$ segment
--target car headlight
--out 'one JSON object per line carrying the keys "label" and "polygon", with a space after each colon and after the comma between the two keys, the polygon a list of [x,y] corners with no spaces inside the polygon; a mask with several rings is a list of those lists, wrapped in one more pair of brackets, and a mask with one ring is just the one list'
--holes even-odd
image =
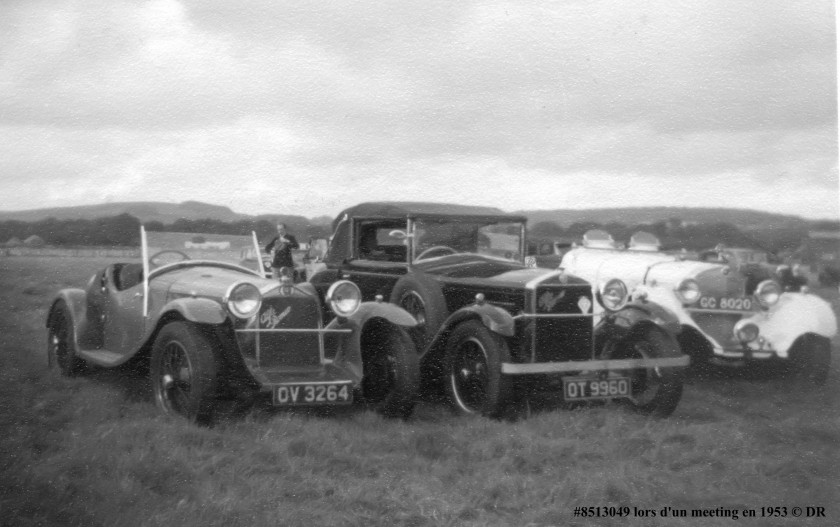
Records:
{"label": "car headlight", "polygon": [[600,286],[599,290],[598,299],[602,306],[609,311],[616,311],[621,309],[628,302],[628,291],[624,282],[618,279],[611,279]]}
{"label": "car headlight", "polygon": [[775,304],[779,301],[781,294],[781,288],[778,283],[772,280],[766,280],[759,283],[755,291],[755,296],[761,306],[766,309]]}
{"label": "car headlight", "polygon": [[759,336],[759,329],[756,324],[745,320],[740,320],[735,325],[733,329],[736,337],[741,343],[745,344],[757,340]]}
{"label": "car headlight", "polygon": [[237,317],[245,319],[253,316],[258,312],[261,305],[262,296],[258,288],[253,284],[246,282],[242,282],[236,284],[231,287],[226,295],[226,301],[229,311]]}
{"label": "car headlight", "polygon": [[344,280],[334,283],[328,290],[325,298],[334,313],[339,316],[346,317],[350,316],[357,311],[361,303],[361,293],[358,287],[352,282]]}
{"label": "car headlight", "polygon": [[678,286],[675,291],[682,303],[687,304],[694,304],[699,300],[701,295],[699,285],[694,279],[688,278],[690,279],[684,279]]}

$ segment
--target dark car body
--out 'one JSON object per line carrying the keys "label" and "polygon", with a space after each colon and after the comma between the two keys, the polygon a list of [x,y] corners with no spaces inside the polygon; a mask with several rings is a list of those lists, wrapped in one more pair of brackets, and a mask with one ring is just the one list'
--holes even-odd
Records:
{"label": "dark car body", "polygon": [[[249,397],[260,392],[271,395],[274,404],[280,406],[345,404],[358,397],[374,403],[385,415],[407,415],[413,406],[417,383],[417,367],[413,345],[405,330],[416,323],[406,311],[389,304],[353,302],[352,295],[361,296],[350,282],[339,283],[324,302],[311,284],[265,278],[259,261],[254,259],[251,269],[240,265],[243,252],[252,247],[259,254],[255,236],[147,232],[141,228],[142,262],[114,263],[95,273],[85,288],[60,290],[52,304],[46,322],[49,335],[49,358],[66,376],[83,372],[86,362],[108,368],[132,361],[149,365],[156,402],[164,412],[182,415],[196,422],[210,419],[219,399]],[[334,304],[339,288],[345,304]],[[332,322],[326,323],[323,316],[332,309]]]}
{"label": "dark car body", "polygon": [[[313,276],[312,282],[321,292],[338,280],[351,280],[359,286],[364,300],[386,299],[405,309],[418,320],[418,326],[411,331],[420,357],[423,386],[444,386],[455,409],[464,413],[500,414],[506,404],[518,401],[526,390],[563,390],[568,399],[609,399],[606,394],[591,394],[589,383],[579,394],[573,383],[600,382],[611,386],[613,377],[634,382],[632,393],[621,394],[639,409],[664,415],[672,411],[681,394],[681,367],[689,364],[672,339],[667,318],[658,316],[655,304],[634,304],[596,318],[592,307],[598,300],[591,284],[560,270],[534,269],[524,264],[526,218],[486,207],[410,202],[364,203],[347,209],[336,218],[330,249],[325,259],[327,269]],[[655,353],[632,351],[631,343],[649,345],[646,336],[656,334]],[[660,389],[650,401],[644,398],[655,383]]]}

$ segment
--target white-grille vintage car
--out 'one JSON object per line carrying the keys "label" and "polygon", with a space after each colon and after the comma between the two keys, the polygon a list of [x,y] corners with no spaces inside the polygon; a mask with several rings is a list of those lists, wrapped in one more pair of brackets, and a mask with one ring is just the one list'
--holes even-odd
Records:
{"label": "white-grille vintage car", "polygon": [[[84,289],[63,289],[52,302],[46,322],[49,361],[68,377],[80,373],[88,362],[103,367],[116,367],[131,360],[149,366],[155,402],[166,413],[179,414],[195,422],[210,421],[218,400],[252,398],[262,393],[277,406],[343,405],[361,399],[388,417],[406,417],[413,409],[419,376],[416,350],[405,328],[416,326],[416,320],[400,307],[385,303],[362,302],[359,287],[346,280],[336,282],[322,299],[310,283],[294,284],[290,275],[277,280],[265,278],[260,258],[252,258],[250,268],[243,265],[243,255],[261,253],[255,236],[160,232],[140,231],[142,262],[114,263],[95,273]],[[327,324],[325,313],[333,319]]]}
{"label": "white-grille vintage car", "polygon": [[776,280],[746,272],[737,265],[685,260],[678,256],[661,252],[658,240],[650,234],[638,233],[632,237],[626,249],[619,247],[607,232],[596,230],[585,233],[582,247],[573,249],[564,256],[561,265],[564,269],[595,283],[614,278],[624,280],[637,300],[647,299],[671,310],[678,318],[682,327],[678,337],[682,350],[699,363],[714,358],[717,362],[750,361],[782,361],[814,383],[823,383],[828,373],[831,351],[830,341],[837,333],[837,321],[829,304],[818,296],[804,292],[784,292]]}

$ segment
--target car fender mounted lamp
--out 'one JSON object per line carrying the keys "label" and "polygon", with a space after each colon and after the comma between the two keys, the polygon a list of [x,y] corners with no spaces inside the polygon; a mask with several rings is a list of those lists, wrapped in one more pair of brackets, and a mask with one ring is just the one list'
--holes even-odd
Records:
{"label": "car fender mounted lamp", "polygon": [[754,323],[747,320],[740,320],[734,325],[733,331],[735,336],[740,343],[744,345],[759,339],[759,327]]}
{"label": "car fender mounted lamp", "polygon": [[754,296],[763,309],[768,309],[777,303],[780,299],[782,291],[780,286],[775,280],[764,280],[756,287]]}
{"label": "car fender mounted lamp", "polygon": [[325,300],[337,317],[344,319],[353,315],[359,308],[361,304],[361,294],[360,290],[356,284],[347,280],[339,280],[330,286],[325,296]]}
{"label": "car fender mounted lamp", "polygon": [[485,304],[486,303],[486,299],[484,294],[482,293],[477,293],[475,297],[475,303],[480,306]]}
{"label": "car fender mounted lamp", "polygon": [[629,297],[627,288],[623,281],[618,279],[611,279],[600,286],[596,295],[598,301],[606,310],[611,312],[618,311],[626,305]]}

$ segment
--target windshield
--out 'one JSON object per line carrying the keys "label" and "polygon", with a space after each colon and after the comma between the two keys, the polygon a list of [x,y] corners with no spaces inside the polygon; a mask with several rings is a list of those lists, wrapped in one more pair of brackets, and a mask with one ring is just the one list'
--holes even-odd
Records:
{"label": "windshield", "polygon": [[143,242],[143,253],[151,270],[167,265],[187,260],[202,260],[223,262],[235,264],[262,273],[261,254],[254,232],[251,236],[243,235],[162,232],[155,232],[143,230],[141,238]]}
{"label": "windshield", "polygon": [[448,219],[418,219],[414,224],[414,258],[428,258],[457,253],[473,253],[513,261],[521,261],[523,257],[522,253],[524,224],[519,222],[494,221],[446,218]]}

